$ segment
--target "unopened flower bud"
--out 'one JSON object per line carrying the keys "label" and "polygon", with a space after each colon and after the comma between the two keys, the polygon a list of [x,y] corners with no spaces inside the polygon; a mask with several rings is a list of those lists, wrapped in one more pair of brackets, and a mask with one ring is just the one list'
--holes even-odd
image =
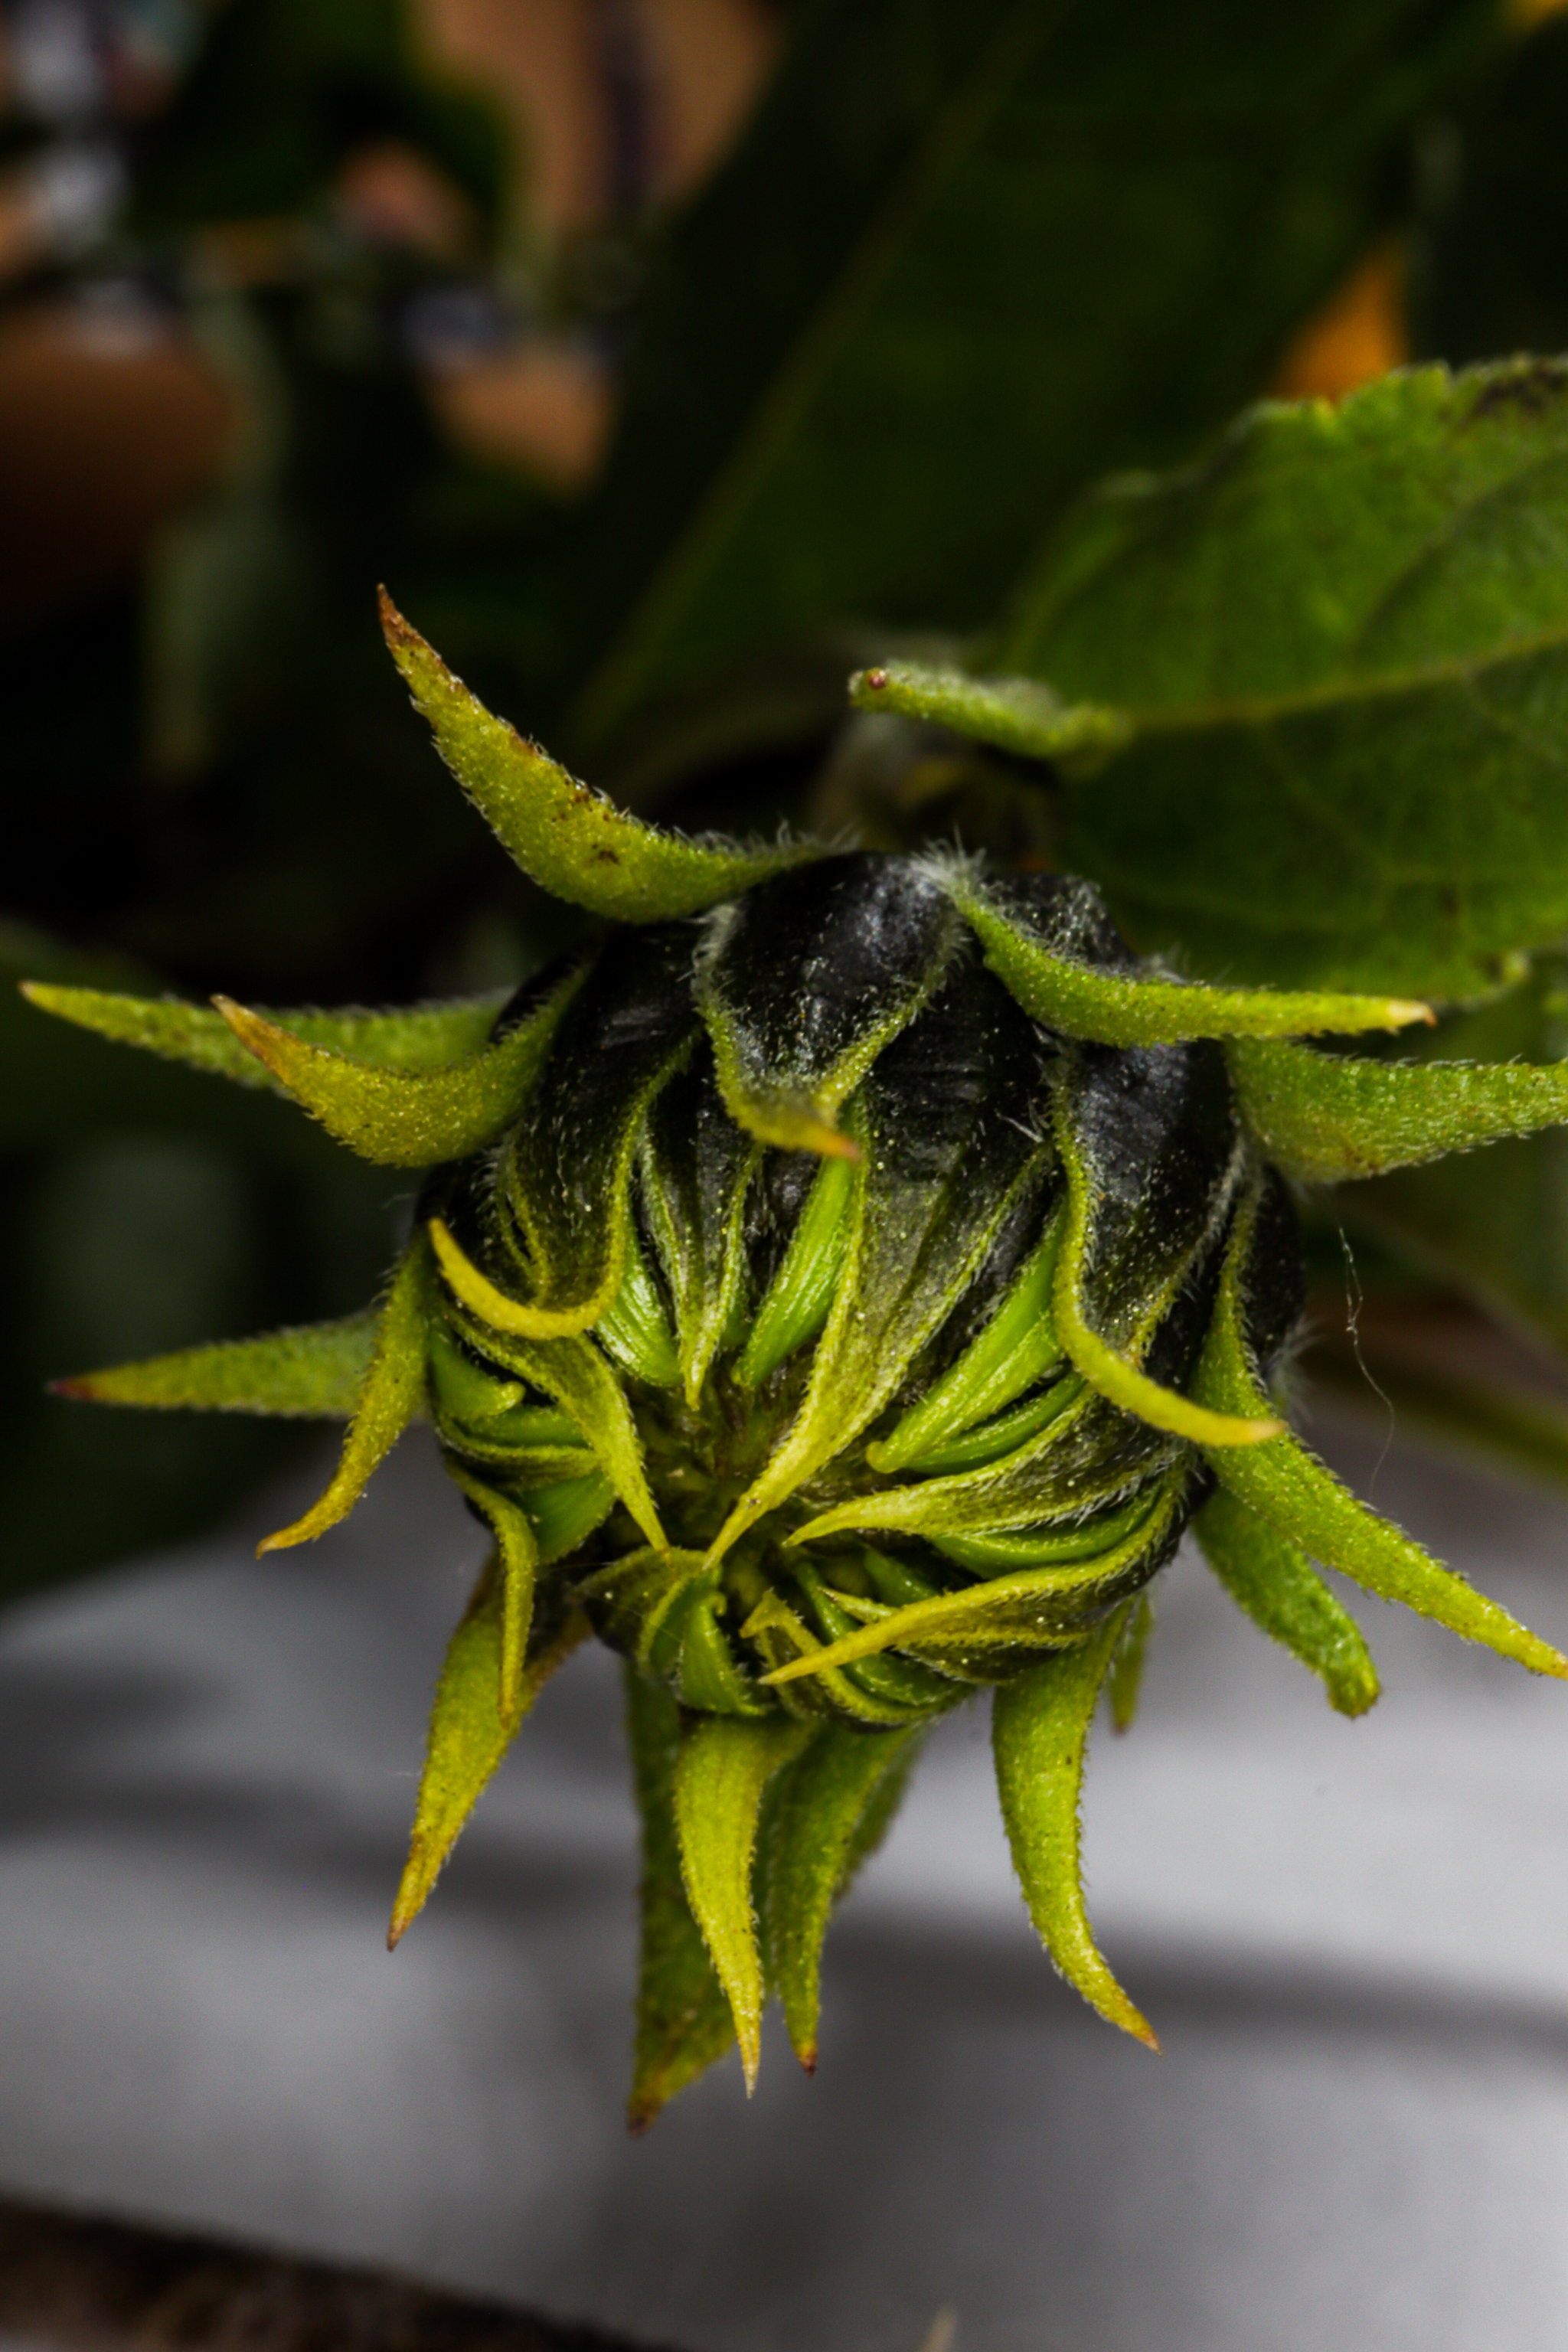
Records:
{"label": "unopened flower bud", "polygon": [[1332,1181],[1568,1118],[1563,1073],[1368,1060],[1298,1043],[1427,1017],[1400,1000],[1187,986],[1129,951],[1089,884],[933,851],[910,856],[679,839],[616,811],[484,711],[389,606],[388,640],[448,764],[534,879],[606,920],[596,940],[513,997],[393,1014],[258,1013],[35,987],[34,1002],[110,1034],[286,1090],[368,1159],[426,1171],[411,1241],[374,1315],[95,1373],[62,1386],[101,1401],[348,1415],[342,1462],[317,1506],[268,1546],[301,1541],[341,1519],[404,1426],[424,1414],[495,1548],[446,1661],[393,1940],[408,1926],[540,1685],[590,1629],[625,1655],[645,1848],[645,1937],[634,2116],[639,2122],[738,2037],[750,2079],[770,1989],[804,2060],[815,2063],[819,1950],[831,1906],[888,1822],[925,1724],[991,1685],[998,1792],[1026,1904],[1055,1962],[1104,2016],[1153,2039],[1093,1944],[1079,1884],[1079,1810],[1086,1738],[1103,1689],[1127,1721],[1149,1624],[1147,1590],[1190,1524],[1226,1589],[1353,1715],[1378,1694],[1363,1639],[1312,1558],[1542,1673],[1568,1674],[1563,1659],[1345,1491],[1283,1422],[1269,1382],[1300,1307],[1301,1266],[1287,1181]]}

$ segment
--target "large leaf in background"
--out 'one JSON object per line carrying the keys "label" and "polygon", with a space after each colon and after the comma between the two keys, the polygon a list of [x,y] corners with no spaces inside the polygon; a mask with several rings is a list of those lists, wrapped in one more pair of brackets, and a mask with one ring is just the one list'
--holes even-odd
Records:
{"label": "large leaf in background", "polygon": [[576,747],[608,735],[636,706],[698,672],[857,620],[967,628],[993,613],[1042,528],[1082,485],[1112,465],[1172,459],[1255,394],[1286,336],[1398,200],[1403,141],[1413,121],[1470,75],[1497,31],[1490,0],[1322,0],[1308,10],[1259,7],[1255,0],[820,0],[804,12],[785,64],[742,147],[679,229],[644,332],[623,435],[602,494],[577,524],[577,597],[563,615],[566,645],[604,650],[576,708]]}
{"label": "large leaf in background", "polygon": [[1174,478],[1115,482],[1079,509],[1037,572],[994,655],[996,667],[1047,681],[1066,699],[1111,707],[1132,724],[1131,746],[1067,792],[1064,861],[1098,879],[1142,945],[1184,949],[1204,971],[1281,985],[1370,986],[1454,1000],[1494,988],[1510,951],[1544,946],[1568,929],[1568,365],[1521,361],[1450,379],[1440,368],[1411,372],[1372,384],[1336,410],[1320,403],[1254,411],[1201,466]]}

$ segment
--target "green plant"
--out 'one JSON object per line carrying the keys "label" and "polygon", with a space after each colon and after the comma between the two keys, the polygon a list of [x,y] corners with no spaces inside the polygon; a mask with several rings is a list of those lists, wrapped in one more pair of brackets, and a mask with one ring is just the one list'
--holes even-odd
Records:
{"label": "green plant", "polygon": [[1067,847],[1155,938],[1169,906],[1212,910],[1185,929],[1277,986],[1199,984],[1126,949],[1090,884],[945,849],[874,853],[679,837],[615,808],[489,714],[388,604],[387,641],[449,767],[523,871],[609,927],[517,993],[396,1013],[268,1013],[35,985],[34,1003],[103,1034],[293,1097],[363,1158],[426,1171],[412,1234],[379,1308],[344,1321],[173,1355],[65,1382],[97,1402],[349,1416],[342,1462],[321,1502],[263,1549],[308,1539],[341,1519],[402,1429],[424,1413],[495,1549],[446,1660],[394,1937],[405,1929],[542,1682],[591,1628],[626,1654],[646,1858],[636,2121],[739,2038],[749,2081],[770,1983],[805,2063],[815,2063],[819,1950],[832,1902],[886,1826],[926,1722],[992,1684],[998,1789],[1026,1899],[1052,1958],[1103,2015],[1152,2039],[1092,1943],[1078,1876],[1078,1805],[1088,1729],[1103,1688],[1129,1720],[1149,1622],[1146,1590],[1190,1521],[1226,1589],[1356,1715],[1378,1690],[1363,1637],[1308,1556],[1540,1672],[1568,1676],[1568,1662],[1348,1494],[1288,1429],[1268,1385],[1300,1312],[1300,1262],[1288,1187],[1362,1179],[1568,1121],[1568,1067],[1451,1060],[1346,1046],[1433,1019],[1429,1008],[1518,992],[1524,958],[1568,929],[1568,857],[1553,785],[1568,594],[1556,551],[1568,435],[1568,375],[1522,366],[1393,378],[1343,406],[1260,409],[1189,475],[1110,486],[1062,530],[1006,624],[960,668],[888,661],[853,681],[862,709],[1005,752],[1014,791],[1054,793]]}
{"label": "green plant", "polygon": [[[704,824],[741,805],[798,819],[851,667],[900,648],[888,630],[973,631],[1003,606],[1081,486],[1112,467],[1180,462],[1268,382],[1301,325],[1374,243],[1409,248],[1413,348],[1455,361],[1568,340],[1553,215],[1561,25],[1518,40],[1491,0],[1325,0],[1309,12],[1204,0],[1175,13],[1157,0],[820,0],[781,10],[778,68],[729,158],[675,215],[606,218],[577,249],[554,239],[483,89],[447,85],[403,0],[232,0],[221,10],[174,11],[193,45],[164,110],[121,126],[129,201],[99,244],[3,292],[25,300],[109,275],[184,321],[230,389],[240,427],[224,478],[100,601],[48,614],[23,605],[0,639],[14,812],[0,968],[89,986],[237,992],[265,1003],[386,1003],[512,978],[562,939],[549,906],[485,855],[461,808],[427,791],[372,626],[364,582],[387,576],[465,677],[632,805]],[[0,1594],[191,1532],[238,1480],[276,1466],[284,1431],[257,1427],[219,1477],[213,1432],[171,1423],[135,1444],[50,1406],[42,1381],[69,1363],[174,1345],[207,1328],[341,1313],[376,1251],[374,1180],[289,1129],[278,1104],[109,1055],[0,1008],[0,1181],[11,1242],[0,1267]],[[594,342],[622,420],[604,478],[571,499],[449,446],[429,403],[424,331],[453,297],[491,335],[566,331]],[[1552,1142],[1504,1153],[1521,1213],[1500,1221],[1484,1265],[1462,1165],[1341,1203],[1405,1283],[1440,1268],[1554,1335],[1568,1328]],[[342,176],[366,142],[398,143],[461,198],[464,247],[445,255],[356,228]],[[152,1149],[182,1188],[222,1191],[234,1249],[201,1283],[173,1249],[162,1293],[142,1279],[155,1235],[103,1158]],[[1244,883],[1216,907],[1200,887],[1115,909],[1131,937],[1177,947],[1193,969],[1266,974],[1267,904]],[[1048,843],[1058,808],[1080,835],[1084,800],[1041,770],[1005,834]],[[104,1250],[89,1299],[60,1203],[90,1196]],[[1512,1006],[1516,1034],[1489,1053],[1554,1051],[1529,1006]],[[1074,839],[1068,861],[1115,890],[1108,842]],[[0,136],[14,157],[56,134],[9,116]],[[983,761],[984,800],[1016,781]]]}

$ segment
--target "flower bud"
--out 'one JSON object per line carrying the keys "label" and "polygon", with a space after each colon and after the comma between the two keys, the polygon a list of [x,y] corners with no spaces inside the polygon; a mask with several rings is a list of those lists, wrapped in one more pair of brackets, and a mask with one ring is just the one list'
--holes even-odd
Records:
{"label": "flower bud", "polygon": [[1190,1524],[1225,1589],[1353,1715],[1378,1695],[1366,1644],[1314,1559],[1542,1673],[1567,1675],[1568,1662],[1350,1495],[1286,1427],[1269,1386],[1301,1305],[1301,1266],[1288,1183],[1363,1174],[1568,1119],[1568,1073],[1369,1059],[1300,1043],[1431,1017],[1399,999],[1190,986],[1131,953],[1088,883],[932,851],[911,856],[680,839],[616,811],[483,709],[388,605],[387,639],[446,759],[509,850],[536,880],[605,920],[595,940],[513,996],[393,1013],[256,1013],[32,987],[35,1003],[108,1034],[289,1093],[362,1155],[425,1174],[413,1235],[379,1307],[364,1316],[86,1375],[60,1387],[101,1402],[344,1415],[342,1457],[320,1502],[263,1549],[306,1540],[342,1519],[401,1430],[423,1415],[494,1548],[446,1660],[392,1941],[407,1928],[540,1685],[590,1630],[623,1654],[646,1857],[634,2120],[640,2122],[737,2039],[750,2082],[770,1991],[805,2063],[816,2063],[818,1961],[830,1907],[888,1824],[926,1723],[989,1685],[1000,1805],[1029,1913],[1058,1969],[1107,2019],[1153,2040],[1094,1945],[1081,1895],[1078,1822],[1088,1732],[1103,1691],[1127,1723],[1149,1627],[1148,1588]]}
{"label": "flower bud", "polygon": [[[1072,1360],[1057,1298],[1175,1399],[1194,1370],[1248,1159],[1221,1046],[1212,1041],[1120,1048],[1082,1045],[1030,1019],[988,968],[934,860],[851,853],[767,879],[705,918],[613,935],[578,966],[521,992],[500,1024],[525,1023],[570,988],[523,1117],[489,1149],[433,1180],[421,1208],[441,1233],[439,1307],[430,1333],[432,1417],[455,1463],[510,1497],[533,1527],[541,1566],[570,1578],[598,1633],[694,1709],[907,1726],[1081,1639],[1163,1566],[1213,1479],[1197,1444],[1108,1396]],[[552,1362],[593,1345],[618,1391],[613,1411],[636,1433],[660,1539],[571,1419]],[[1045,874],[1008,883],[1005,900],[1037,929],[1070,930],[1088,968],[1132,968],[1087,885]],[[1300,1308],[1298,1255],[1276,1187],[1268,1250],[1247,1276],[1248,1328],[1268,1361]],[[581,1335],[526,1336],[529,1321],[604,1298]]]}

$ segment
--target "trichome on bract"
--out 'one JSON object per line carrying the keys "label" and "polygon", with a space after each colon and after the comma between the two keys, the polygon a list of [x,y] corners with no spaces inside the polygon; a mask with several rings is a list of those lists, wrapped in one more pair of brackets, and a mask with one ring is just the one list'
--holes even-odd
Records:
{"label": "trichome on bract", "polygon": [[450,767],[522,867],[605,920],[595,940],[511,997],[385,1014],[258,1013],[34,987],[35,1003],[103,1033],[289,1093],[370,1160],[426,1171],[412,1235],[379,1308],[347,1322],[190,1351],[64,1383],[99,1402],[346,1415],[342,1459],[318,1505],[268,1548],[313,1538],[342,1517],[404,1427],[424,1415],[494,1546],[442,1672],[394,1940],[409,1924],[542,1681],[590,1631],[624,1654],[645,1839],[644,1949],[633,2118],[642,2121],[737,2038],[750,2082],[770,1989],[805,2064],[816,2059],[819,1957],[830,1906],[888,1823],[927,1725],[991,1686],[998,1790],[1025,1899],[1055,1964],[1104,2017],[1153,2040],[1096,1948],[1080,1895],[1078,1811],[1087,1735],[1103,1689],[1127,1719],[1148,1625],[1148,1588],[1190,1524],[1226,1589],[1354,1715],[1378,1693],[1363,1639],[1312,1559],[1543,1673],[1568,1674],[1561,1656],[1350,1495],[1279,1419],[1269,1381],[1300,1309],[1300,1255],[1287,1181],[1358,1174],[1568,1118],[1568,1072],[1397,1063],[1300,1042],[1403,1026],[1426,1009],[1400,1001],[1184,984],[1131,954],[1086,883],[933,851],[911,856],[677,838],[618,812],[486,712],[388,605],[388,641]]}

